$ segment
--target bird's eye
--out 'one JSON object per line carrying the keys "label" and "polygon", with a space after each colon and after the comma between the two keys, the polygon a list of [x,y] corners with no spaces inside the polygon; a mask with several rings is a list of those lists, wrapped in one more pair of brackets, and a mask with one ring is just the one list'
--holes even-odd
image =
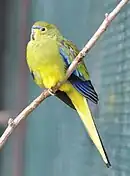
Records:
{"label": "bird's eye", "polygon": [[47,28],[43,27],[40,29],[42,32],[46,30],[46,29]]}

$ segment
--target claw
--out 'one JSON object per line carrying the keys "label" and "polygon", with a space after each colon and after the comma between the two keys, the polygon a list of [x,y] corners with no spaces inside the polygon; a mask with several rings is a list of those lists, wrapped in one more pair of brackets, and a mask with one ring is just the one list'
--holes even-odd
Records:
{"label": "claw", "polygon": [[49,90],[48,88],[48,92],[51,94],[49,95],[55,96],[55,95],[54,91],[50,88]]}

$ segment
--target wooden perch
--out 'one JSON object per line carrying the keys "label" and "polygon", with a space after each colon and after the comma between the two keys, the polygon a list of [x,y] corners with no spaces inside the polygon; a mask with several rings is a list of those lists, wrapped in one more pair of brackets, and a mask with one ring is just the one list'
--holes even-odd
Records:
{"label": "wooden perch", "polygon": [[[80,52],[74,60],[70,66],[67,71],[66,76],[64,81],[60,83],[58,83],[54,89],[54,91],[58,90],[61,85],[65,82],[76,68],[77,66],[80,62],[86,55],[96,42],[105,31],[112,21],[121,10],[125,4],[127,4],[129,0],[122,0],[110,14],[105,13],[105,18],[104,20],[98,29],[92,37],[85,46]],[[50,94],[48,90],[46,90],[39,96],[29,105],[13,120],[12,118],[10,119],[9,119],[7,128],[6,129],[0,139],[0,149],[1,149],[7,140],[14,130],[21,122],[23,120],[34,110],[35,110],[43,100],[50,96]]]}

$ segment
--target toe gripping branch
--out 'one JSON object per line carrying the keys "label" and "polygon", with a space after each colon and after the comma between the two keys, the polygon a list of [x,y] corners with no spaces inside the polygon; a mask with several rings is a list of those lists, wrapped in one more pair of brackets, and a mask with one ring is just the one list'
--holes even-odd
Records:
{"label": "toe gripping branch", "polygon": [[56,92],[59,88],[61,86],[62,82],[58,82],[55,86],[48,89],[48,92],[51,94],[49,95],[55,96]]}

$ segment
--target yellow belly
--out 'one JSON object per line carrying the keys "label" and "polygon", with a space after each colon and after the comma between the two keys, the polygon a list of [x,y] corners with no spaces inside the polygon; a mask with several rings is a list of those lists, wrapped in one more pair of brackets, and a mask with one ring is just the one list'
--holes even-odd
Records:
{"label": "yellow belly", "polygon": [[64,74],[63,70],[59,69],[61,68],[56,65],[52,65],[54,66],[49,67],[51,66],[46,66],[46,71],[41,71],[41,75],[43,80],[43,83],[46,88],[50,88],[55,86],[58,82],[63,80],[65,76],[65,72]]}
{"label": "yellow belly", "polygon": [[[36,70],[34,71],[35,79],[36,84],[40,86],[42,88],[49,88],[49,89],[53,87],[60,81],[64,80],[65,76],[65,73],[61,72],[63,73],[61,73],[60,69],[57,68],[57,65],[53,66],[53,68],[48,66],[48,68],[46,65],[46,70],[43,66],[42,69]],[[67,80],[67,82],[63,84],[60,88],[61,91],[67,92],[71,90],[71,85]],[[43,70],[45,71],[42,71]]]}
{"label": "yellow belly", "polygon": [[38,68],[34,69],[33,68],[33,72],[35,79],[36,84],[37,84],[41,87],[50,88],[55,86],[58,82],[63,80],[65,76],[65,73],[61,70],[60,69],[57,65],[49,66],[45,65],[47,66],[43,66],[43,65]]}

